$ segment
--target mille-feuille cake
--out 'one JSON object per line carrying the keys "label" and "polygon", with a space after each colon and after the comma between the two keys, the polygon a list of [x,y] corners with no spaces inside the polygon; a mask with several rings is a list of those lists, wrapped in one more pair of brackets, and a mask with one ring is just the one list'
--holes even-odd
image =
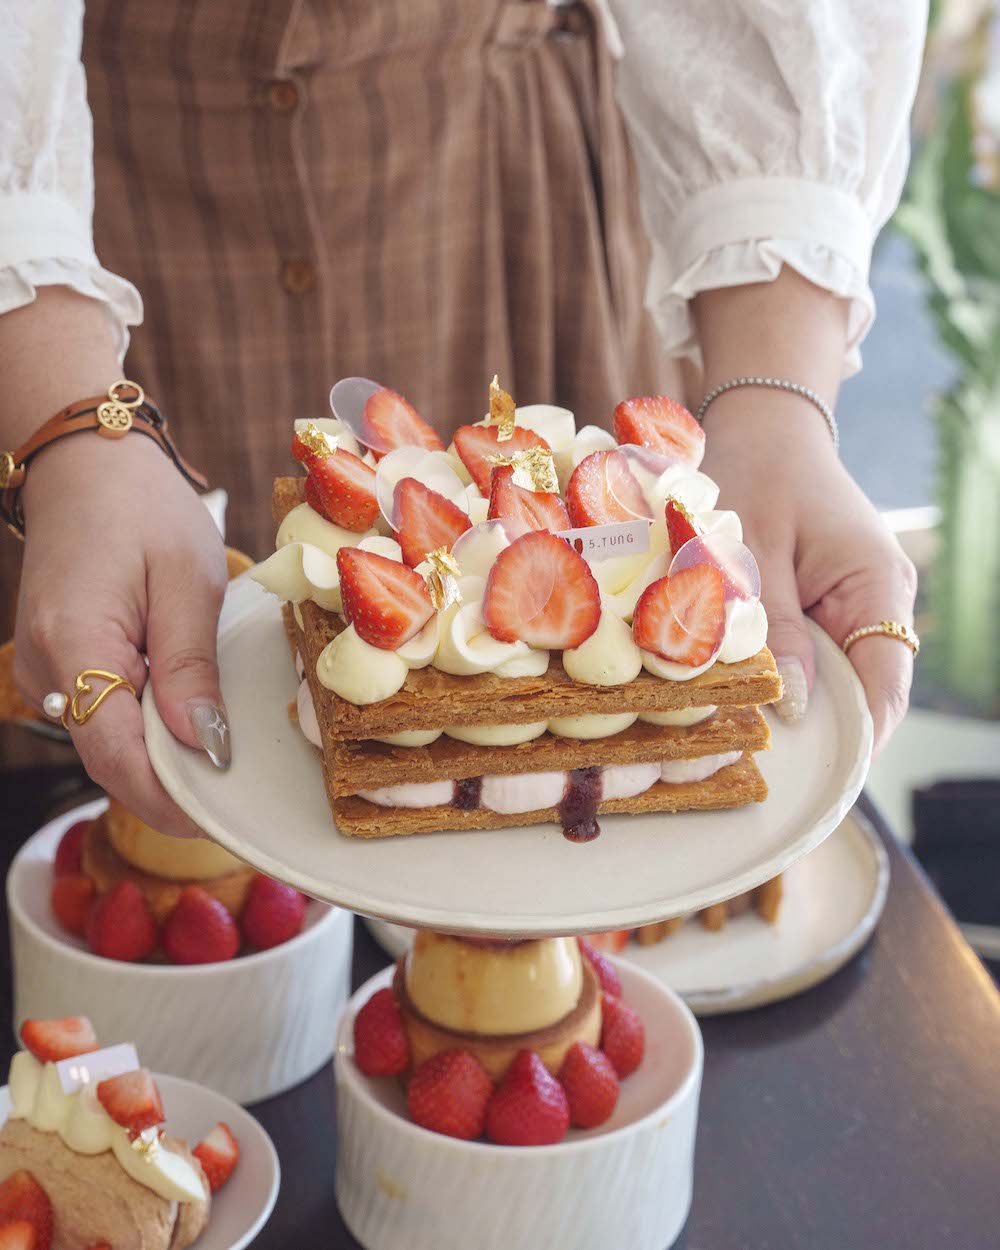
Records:
{"label": "mille-feuille cake", "polygon": [[459,429],[449,450],[400,395],[375,387],[360,414],[336,410],[338,419],[296,424],[293,451],[308,476],[277,478],[272,499],[278,549],[252,576],[284,601],[285,623],[301,681],[292,715],[319,752],[334,819],[341,833],[366,837],[558,822],[573,841],[596,837],[600,814],[731,808],[765,799],[766,786],[753,758],[771,739],[759,706],[781,697],[755,567],[735,513],[716,510],[717,487],[699,471],[704,433],[687,411],[665,397],[626,401],[615,410],[615,435],[591,426],[577,431],[571,412],[543,404],[520,409],[494,384],[487,418]]}

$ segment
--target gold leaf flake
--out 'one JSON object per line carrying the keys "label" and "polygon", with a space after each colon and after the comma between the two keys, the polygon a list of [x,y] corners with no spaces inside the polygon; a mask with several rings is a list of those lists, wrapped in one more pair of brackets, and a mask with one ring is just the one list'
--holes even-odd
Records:
{"label": "gold leaf flake", "polygon": [[457,580],[461,575],[460,567],[455,559],[446,548],[442,547],[426,554],[425,560],[431,567],[424,575],[432,603],[436,611],[441,611],[452,604],[461,602],[461,594]]}
{"label": "gold leaf flake", "polygon": [[535,446],[515,452],[512,456],[494,455],[487,458],[490,464],[498,466],[511,465],[514,469],[513,480],[514,484],[529,490],[544,493],[558,493],[558,479],[554,465],[553,452],[547,447]]}
{"label": "gold leaf flake", "polygon": [[325,433],[313,422],[309,422],[303,430],[297,432],[298,441],[314,454],[323,457],[332,456],[338,449],[338,439]]}
{"label": "gold leaf flake", "polygon": [[502,389],[499,384],[498,375],[494,375],[489,387],[489,424],[498,426],[497,436],[498,442],[508,441],[513,437],[515,426],[515,414],[516,410],[514,401],[510,394]]}

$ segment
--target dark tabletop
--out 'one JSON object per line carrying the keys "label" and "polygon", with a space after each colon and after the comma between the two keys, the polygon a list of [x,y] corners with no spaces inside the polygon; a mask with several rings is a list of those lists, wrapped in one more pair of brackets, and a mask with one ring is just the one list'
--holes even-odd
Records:
{"label": "dark tabletop", "polygon": [[[1000,996],[908,851],[898,845],[864,799],[860,804],[887,845],[893,877],[883,920],[870,944],[841,971],[818,987],[780,1004],[701,1021],[706,1053],[692,1211],[677,1250],[996,1250],[1000,1245]],[[255,1243],[256,1250],[355,1250],[333,1200],[335,1113],[332,1074],[327,1068],[295,1090],[251,1109],[272,1135],[284,1169],[281,1192],[271,1222]],[[0,812],[4,817],[3,868],[26,837],[73,794],[78,773],[61,769],[0,773]],[[2,927],[1,1065],[5,1068],[13,1049],[9,948],[5,923]],[[355,932],[354,983],[358,985],[388,961],[358,921]],[[510,1247],[514,1250],[573,1250],[569,1247]]]}

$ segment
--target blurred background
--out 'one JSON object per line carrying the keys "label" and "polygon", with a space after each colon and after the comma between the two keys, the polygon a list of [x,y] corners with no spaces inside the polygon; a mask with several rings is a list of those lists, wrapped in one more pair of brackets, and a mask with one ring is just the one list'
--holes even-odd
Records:
{"label": "blurred background", "polygon": [[894,828],[910,841],[982,955],[1000,961],[1000,685],[1000,7],[995,0],[940,0],[933,4],[925,67],[914,119],[914,151],[904,202],[877,244],[872,279],[879,315],[864,348],[864,370],[844,385],[839,409],[845,463],[892,524],[921,574],[918,628],[923,640],[911,713],[874,768],[868,788]]}

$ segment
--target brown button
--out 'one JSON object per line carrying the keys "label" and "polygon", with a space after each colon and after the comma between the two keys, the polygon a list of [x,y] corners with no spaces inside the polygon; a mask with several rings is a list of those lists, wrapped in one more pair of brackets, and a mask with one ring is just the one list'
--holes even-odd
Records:
{"label": "brown button", "polygon": [[299,101],[299,90],[293,82],[286,80],[274,80],[267,88],[267,102],[272,111],[279,114],[287,114],[292,112],[297,108]]}
{"label": "brown button", "polygon": [[301,295],[312,291],[316,285],[316,272],[314,266],[307,261],[300,259],[286,261],[283,265],[281,271],[281,282],[285,290],[290,294]]}

